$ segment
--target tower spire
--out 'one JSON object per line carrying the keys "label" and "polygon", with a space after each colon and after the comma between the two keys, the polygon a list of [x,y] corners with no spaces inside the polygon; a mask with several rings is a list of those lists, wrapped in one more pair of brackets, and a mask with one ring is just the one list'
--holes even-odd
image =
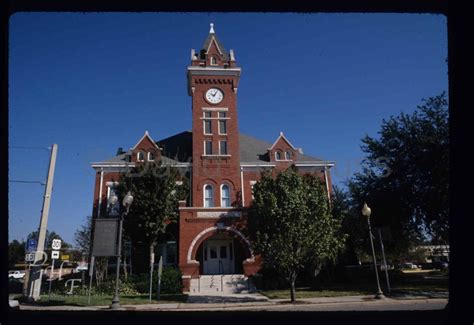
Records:
{"label": "tower spire", "polygon": [[212,23],[210,23],[210,32],[208,32],[214,34],[215,33],[214,28],[214,24]]}

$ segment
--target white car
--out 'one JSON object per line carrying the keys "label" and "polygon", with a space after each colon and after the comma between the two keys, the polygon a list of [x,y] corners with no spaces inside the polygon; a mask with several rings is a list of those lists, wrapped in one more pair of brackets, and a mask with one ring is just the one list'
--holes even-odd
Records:
{"label": "white car", "polygon": [[10,278],[18,279],[22,279],[24,278],[26,273],[23,271],[9,271],[8,276]]}
{"label": "white car", "polygon": [[87,271],[88,269],[88,265],[80,265],[76,267],[73,271],[73,273],[77,273]]}

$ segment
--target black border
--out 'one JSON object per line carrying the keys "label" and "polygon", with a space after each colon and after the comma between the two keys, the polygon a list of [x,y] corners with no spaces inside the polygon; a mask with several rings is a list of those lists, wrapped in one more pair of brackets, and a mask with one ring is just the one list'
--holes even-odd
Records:
{"label": "black border", "polygon": [[[10,312],[8,306],[8,280],[6,276],[2,277],[1,289],[2,299],[1,325],[23,323],[27,321],[45,323],[63,321],[68,324],[101,323],[120,317],[120,322],[129,323],[134,320],[143,321],[184,321],[199,322],[210,318],[217,322],[260,322],[268,320],[291,322],[306,320],[324,323],[337,321],[368,324],[474,324],[474,314],[472,307],[472,271],[468,267],[472,254],[472,228],[468,224],[472,214],[469,204],[471,200],[469,159],[462,157],[461,153],[471,149],[463,145],[463,141],[468,139],[467,125],[470,121],[467,117],[470,107],[463,107],[462,103],[467,101],[469,82],[467,77],[470,71],[466,68],[467,58],[474,57],[472,51],[462,44],[473,40],[467,36],[469,13],[467,6],[461,7],[463,1],[449,1],[393,0],[357,1],[353,0],[299,1],[255,1],[246,3],[230,2],[181,1],[178,3],[170,1],[155,2],[150,0],[128,1],[103,1],[92,2],[73,0],[31,0],[15,1],[1,1],[2,25],[2,42],[1,61],[2,65],[0,127],[3,154],[1,156],[1,188],[2,199],[0,225],[3,274],[7,273],[8,219],[4,217],[8,215],[8,109],[8,31],[9,17],[16,12],[37,11],[76,12],[158,12],[299,12],[309,14],[316,12],[342,12],[365,13],[376,12],[445,14],[448,18],[448,38],[450,121],[450,199],[451,219],[450,297],[447,310],[441,311],[395,312],[356,312],[280,313],[211,313],[207,312],[191,313],[174,312],[154,313],[108,312],[39,312]],[[468,190],[463,189],[464,184]]]}

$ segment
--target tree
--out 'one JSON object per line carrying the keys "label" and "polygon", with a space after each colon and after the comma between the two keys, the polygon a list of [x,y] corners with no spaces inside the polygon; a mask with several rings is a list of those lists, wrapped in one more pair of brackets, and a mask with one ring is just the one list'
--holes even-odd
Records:
{"label": "tree", "polygon": [[365,201],[371,207],[373,212],[371,219],[376,227],[385,226],[390,230],[392,249],[398,252],[407,252],[410,247],[424,241],[427,236],[438,242],[448,242],[449,228],[448,220],[449,216],[448,196],[449,152],[448,105],[446,94],[441,95],[424,100],[413,114],[402,113],[398,116],[383,121],[378,139],[366,135],[362,140],[363,144],[361,148],[366,155],[362,172],[355,174],[349,182],[348,185],[353,206],[360,210]]}
{"label": "tree", "polygon": [[167,226],[172,223],[176,223],[179,215],[178,208],[178,200],[187,200],[188,190],[187,179],[181,175],[178,169],[172,166],[166,166],[159,162],[146,162],[135,167],[129,172],[122,175],[117,190],[120,197],[124,197],[126,193],[130,191],[134,198],[133,203],[126,218],[124,220],[124,235],[131,239],[132,243],[143,242],[149,247],[150,258],[157,243],[166,237]]}
{"label": "tree", "polygon": [[25,242],[23,241],[13,240],[13,241],[9,243],[8,252],[8,265],[9,269],[14,268],[15,264],[20,263],[25,261]]}
{"label": "tree", "polygon": [[257,254],[261,254],[265,265],[272,268],[285,277],[290,285],[291,302],[295,302],[295,282],[299,272],[307,265],[320,265],[326,260],[335,260],[337,253],[344,247],[345,235],[339,233],[341,220],[332,217],[327,195],[319,179],[312,175],[299,176],[295,167],[291,167],[273,178],[270,173],[263,173],[260,181],[254,185],[254,199],[249,210],[248,223],[248,233],[252,248]]}
{"label": "tree", "polygon": [[77,246],[81,251],[87,255],[89,255],[90,251],[91,241],[92,221],[92,218],[93,217],[90,216],[86,217],[86,223],[80,227],[80,228],[75,231],[74,238]]}

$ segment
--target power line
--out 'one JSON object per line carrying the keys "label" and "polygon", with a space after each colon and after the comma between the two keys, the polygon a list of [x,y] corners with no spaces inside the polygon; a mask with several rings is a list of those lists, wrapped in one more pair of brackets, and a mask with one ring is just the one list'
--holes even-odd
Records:
{"label": "power line", "polygon": [[16,149],[34,149],[49,150],[47,151],[51,150],[51,147],[44,147],[28,146],[9,146],[9,148]]}
{"label": "power line", "polygon": [[18,180],[11,180],[8,182],[24,183],[38,183],[42,185],[45,185],[45,183],[40,181],[34,181]]}

